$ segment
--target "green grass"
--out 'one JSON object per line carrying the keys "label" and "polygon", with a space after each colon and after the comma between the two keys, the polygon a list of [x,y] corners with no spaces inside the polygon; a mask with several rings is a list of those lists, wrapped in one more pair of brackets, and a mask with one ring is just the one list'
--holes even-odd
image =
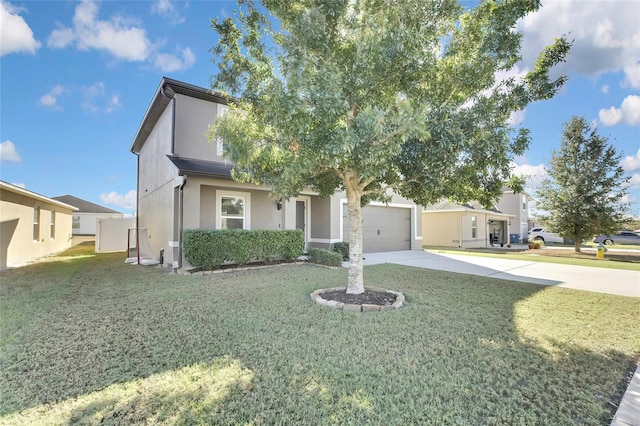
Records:
{"label": "green grass", "polygon": [[559,256],[554,249],[541,248],[536,250],[518,251],[514,251],[491,249],[470,249],[447,247],[440,247],[424,246],[424,249],[430,251],[437,253],[445,253],[460,254],[481,257],[498,257],[502,259],[506,259],[548,263],[594,267],[635,271],[640,271],[640,254],[633,256],[622,255],[612,252],[605,254],[605,259],[601,260],[595,258],[595,253],[585,253],[568,256]]}
{"label": "green grass", "polygon": [[614,296],[391,265],[366,267],[366,284],[403,291],[408,305],[396,311],[361,314],[332,310],[312,303],[308,294],[315,289],[344,285],[347,271],[303,265],[290,265],[252,271],[204,276],[173,276],[158,268],[126,265],[121,254],[90,255],[77,252],[78,257],[1,272],[0,279],[0,424],[254,424],[444,424],[601,425],[609,422],[625,385],[625,379],[640,357],[640,299]]}

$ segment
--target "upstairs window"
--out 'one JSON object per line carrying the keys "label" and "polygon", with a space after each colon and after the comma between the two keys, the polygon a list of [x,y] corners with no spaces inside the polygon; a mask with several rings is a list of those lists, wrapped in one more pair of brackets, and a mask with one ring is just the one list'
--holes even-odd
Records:
{"label": "upstairs window", "polygon": [[[224,153],[224,142],[221,138],[217,138],[217,154],[219,157],[223,157]],[[217,117],[219,118],[223,117],[226,113],[228,109],[229,108],[225,105],[218,104],[218,108]]]}

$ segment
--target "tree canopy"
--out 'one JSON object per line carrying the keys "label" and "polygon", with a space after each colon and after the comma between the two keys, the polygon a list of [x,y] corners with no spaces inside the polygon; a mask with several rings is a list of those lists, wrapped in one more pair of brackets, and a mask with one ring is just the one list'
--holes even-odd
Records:
{"label": "tree canopy", "polygon": [[390,190],[424,205],[446,198],[458,201],[478,200],[487,206],[495,202],[506,180],[517,184],[511,175],[510,159],[524,153],[529,143],[529,130],[512,128],[509,117],[532,102],[551,98],[565,81],[565,77],[550,79],[549,70],[564,59],[571,45],[564,37],[542,51],[533,69],[523,75],[496,80],[497,73],[511,74],[520,59],[521,34],[514,30],[517,20],[541,7],[538,0],[484,1],[470,10],[453,0],[265,0],[261,3],[241,0],[234,16],[211,22],[220,39],[213,49],[219,69],[212,87],[236,99],[229,113],[211,127],[211,139],[224,138],[228,158],[236,164],[235,179],[269,185],[278,196],[293,197],[306,187],[312,187],[323,197],[345,190],[349,212],[351,261],[347,291],[358,293],[363,291],[362,276],[361,206],[372,200],[386,200]]}
{"label": "tree canopy", "polygon": [[608,144],[608,139],[598,134],[597,129],[586,122],[585,117],[574,117],[564,124],[560,150],[552,152],[550,167],[547,171],[549,176],[542,183],[536,194],[538,208],[547,212],[544,218],[548,226],[561,235],[571,238],[574,242],[575,251],[580,252],[580,243],[596,234],[617,231],[627,212],[627,207],[622,201],[626,194],[628,178],[623,177],[624,171],[621,165],[622,155],[617,153],[614,147]]}

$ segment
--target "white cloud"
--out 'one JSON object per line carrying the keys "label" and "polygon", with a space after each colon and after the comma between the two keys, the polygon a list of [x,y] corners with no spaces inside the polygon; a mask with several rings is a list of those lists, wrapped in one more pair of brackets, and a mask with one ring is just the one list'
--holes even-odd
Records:
{"label": "white cloud", "polygon": [[7,2],[0,2],[0,57],[10,53],[23,52],[34,54],[42,44],[34,38],[33,32],[24,19],[24,18],[17,14],[22,10],[13,6]]}
{"label": "white cloud", "polygon": [[635,89],[640,89],[640,62],[624,67],[625,79],[623,82],[623,87],[629,87]]}
{"label": "white cloud", "polygon": [[181,59],[175,55],[164,53],[158,54],[155,59],[155,64],[162,72],[167,73],[184,70],[190,68],[195,62],[195,56],[189,47],[180,50]]}
{"label": "white cloud", "polygon": [[0,161],[19,162],[21,161],[21,157],[17,151],[15,145],[9,139],[4,142],[0,143]]}
{"label": "white cloud", "polygon": [[106,194],[101,194],[99,198],[102,203],[110,205],[115,206],[128,210],[135,210],[136,206],[137,194],[135,190],[131,190],[125,194],[120,194],[114,191]]}
{"label": "white cloud", "polygon": [[563,71],[573,70],[585,75],[593,76],[612,71],[618,71],[635,64],[640,56],[640,13],[631,13],[630,4],[635,2],[610,0],[567,0],[563,1],[543,0],[543,6],[539,11],[524,18],[518,24],[518,30],[523,31],[523,56],[526,64],[532,64],[544,47],[553,43],[554,39],[565,34],[569,40],[575,40],[566,63],[560,67]]}
{"label": "white cloud", "polygon": [[633,156],[627,156],[622,160],[621,164],[624,170],[628,172],[634,171],[636,170],[640,170],[640,149],[638,149],[638,152]]}
{"label": "white cloud", "polygon": [[178,25],[183,23],[187,20],[185,17],[180,15],[176,9],[173,3],[169,0],[158,0],[153,2],[151,9],[151,13],[162,16],[168,19],[172,25]]}
{"label": "white cloud", "polygon": [[120,108],[121,106],[121,102],[119,96],[115,94],[107,92],[106,85],[102,82],[98,82],[90,86],[82,87],[83,97],[82,107],[87,111],[94,113],[111,113]]}
{"label": "white cloud", "polygon": [[49,107],[57,107],[57,100],[60,95],[66,90],[63,86],[58,84],[51,89],[48,93],[44,95],[40,98],[39,102],[42,106]]}
{"label": "white cloud", "polygon": [[528,164],[520,164],[512,163],[512,174],[526,177],[527,182],[525,186],[525,190],[528,194],[533,195],[542,181],[549,176],[543,164],[534,165]]}
{"label": "white cloud", "polygon": [[629,188],[632,189],[640,189],[640,173],[636,173],[632,175],[631,176],[629,182]]}
{"label": "white cloud", "polygon": [[607,109],[601,109],[599,112],[600,121],[606,126],[613,126],[619,124],[636,125],[640,125],[640,96],[634,95],[628,95],[623,101],[619,109],[613,106]]}
{"label": "white cloud", "polygon": [[512,113],[509,118],[508,123],[511,126],[517,126],[523,123],[526,115],[526,110],[520,110]]}
{"label": "white cloud", "polygon": [[150,56],[152,44],[147,37],[144,29],[134,25],[130,20],[121,16],[113,16],[108,20],[98,20],[99,6],[91,0],[84,0],[76,6],[72,28],[62,27],[52,31],[48,39],[48,46],[52,48],[63,48],[74,42],[78,50],[93,50],[106,51],[118,59],[130,61],[144,61]]}
{"label": "white cloud", "polygon": [[170,0],[158,0],[153,3],[151,9],[153,13],[160,15],[166,15],[171,13],[175,11],[175,7]]}
{"label": "white cloud", "polygon": [[601,91],[602,93],[607,94],[609,93],[609,85],[606,84],[602,86]]}

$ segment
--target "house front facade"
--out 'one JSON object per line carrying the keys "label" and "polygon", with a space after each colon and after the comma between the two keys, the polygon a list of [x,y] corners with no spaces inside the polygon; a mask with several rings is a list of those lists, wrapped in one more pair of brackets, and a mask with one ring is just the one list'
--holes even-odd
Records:
{"label": "house front facade", "polygon": [[477,201],[466,204],[457,204],[447,201],[442,202],[425,207],[422,213],[423,241],[426,246],[435,246],[469,248],[502,247],[510,243],[510,234],[513,224],[514,216],[497,210],[490,210],[483,208]]}
{"label": "house front facade", "polygon": [[[329,248],[333,243],[348,240],[348,219],[346,215],[346,195],[339,193],[322,199],[310,188],[290,200],[273,199],[269,187],[235,182],[231,177],[232,165],[223,157],[223,140],[210,144],[207,138],[209,125],[226,112],[226,99],[206,89],[171,79],[163,78],[144,117],[130,149],[138,158],[137,195],[137,226],[144,229],[151,249],[157,256],[164,248],[164,262],[176,268],[189,268],[182,252],[181,240],[183,231],[189,229],[259,229],[282,230],[301,229],[304,233],[306,246]],[[369,205],[363,210],[364,252],[391,250],[421,249],[421,208],[414,203],[395,195],[388,205]]]}
{"label": "house front facade", "polygon": [[41,195],[0,180],[0,268],[20,266],[46,256],[63,251],[72,245],[72,214],[78,209],[67,204]]}

